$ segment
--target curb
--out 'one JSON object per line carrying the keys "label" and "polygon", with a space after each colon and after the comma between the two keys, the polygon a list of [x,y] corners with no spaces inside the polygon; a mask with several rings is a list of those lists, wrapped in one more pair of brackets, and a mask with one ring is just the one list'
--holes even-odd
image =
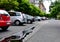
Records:
{"label": "curb", "polygon": [[[24,30],[17,33],[13,34],[10,36],[3,38],[1,36],[0,41],[1,42],[13,42],[10,40],[19,40],[17,41],[21,42],[19,41],[23,42],[23,40],[25,37],[31,33],[32,33],[32,32],[36,25],[33,26],[28,28]],[[28,33],[29,33],[29,34],[28,34]],[[21,40],[22,40],[22,41],[21,41]]]}
{"label": "curb", "polygon": [[[38,32],[39,30],[43,25],[49,22],[46,22],[43,24],[44,21],[37,24],[34,30],[33,30],[34,31],[25,37],[25,39],[23,39],[23,42],[27,42],[35,33]],[[42,24],[42,25],[39,25]],[[41,26],[41,27],[40,26]],[[40,28],[39,27],[40,27]]]}
{"label": "curb", "polygon": [[23,39],[23,42],[25,42],[33,36],[40,28],[37,28],[40,26],[36,26],[32,33],[31,33],[24,38],[26,39]]}
{"label": "curb", "polygon": [[[25,42],[33,36],[40,28],[39,27],[42,22],[38,23],[35,25],[31,27],[29,27],[25,29],[24,30],[17,33],[13,34],[10,36],[5,38],[1,38],[0,42]],[[42,25],[43,25],[43,24],[42,23]]]}

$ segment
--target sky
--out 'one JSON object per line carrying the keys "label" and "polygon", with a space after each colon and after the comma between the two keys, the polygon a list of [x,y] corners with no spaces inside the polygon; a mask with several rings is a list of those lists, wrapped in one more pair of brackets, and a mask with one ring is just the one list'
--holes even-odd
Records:
{"label": "sky", "polygon": [[[49,7],[51,3],[51,1],[47,1],[47,0],[43,2],[44,5],[46,9],[46,13],[49,13]],[[52,0],[53,3],[55,0]]]}

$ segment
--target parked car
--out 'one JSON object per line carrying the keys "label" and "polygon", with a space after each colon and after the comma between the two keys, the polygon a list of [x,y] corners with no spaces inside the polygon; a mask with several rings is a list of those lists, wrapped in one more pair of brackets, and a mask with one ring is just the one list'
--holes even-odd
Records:
{"label": "parked car", "polygon": [[47,16],[46,19],[47,20],[48,20]]}
{"label": "parked car", "polygon": [[23,18],[25,22],[26,23],[27,23],[27,19],[26,14],[23,13]]}
{"label": "parked car", "polygon": [[21,12],[10,12],[9,10],[10,18],[11,16],[11,21],[12,21],[14,25],[23,25],[25,23],[24,18]]}
{"label": "parked car", "polygon": [[8,28],[11,24],[10,16],[8,12],[4,10],[1,10],[0,8],[0,28],[3,30],[7,30]]}
{"label": "parked car", "polygon": [[35,21],[41,21],[41,17],[39,16],[35,16]]}
{"label": "parked car", "polygon": [[46,20],[47,18],[46,17],[42,17],[42,20]]}
{"label": "parked car", "polygon": [[27,19],[27,23],[28,23],[32,24],[33,22],[33,16],[26,14]]}
{"label": "parked car", "polygon": [[35,21],[34,18],[35,20],[34,16],[31,16],[32,20],[32,22],[36,22]]}

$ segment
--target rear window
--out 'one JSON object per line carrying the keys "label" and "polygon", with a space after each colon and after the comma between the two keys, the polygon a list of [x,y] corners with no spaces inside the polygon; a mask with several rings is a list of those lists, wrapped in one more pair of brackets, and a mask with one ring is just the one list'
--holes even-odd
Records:
{"label": "rear window", "polygon": [[4,10],[0,10],[0,14],[8,14],[8,12]]}
{"label": "rear window", "polygon": [[9,12],[10,16],[20,16],[20,13],[16,12],[18,13],[13,12]]}
{"label": "rear window", "polygon": [[9,16],[9,13],[8,12],[4,10],[0,10],[0,14],[1,14],[5,16]]}
{"label": "rear window", "polygon": [[7,14],[0,14],[4,16],[10,16]]}
{"label": "rear window", "polygon": [[16,16],[16,13],[12,12],[9,12],[10,16]]}

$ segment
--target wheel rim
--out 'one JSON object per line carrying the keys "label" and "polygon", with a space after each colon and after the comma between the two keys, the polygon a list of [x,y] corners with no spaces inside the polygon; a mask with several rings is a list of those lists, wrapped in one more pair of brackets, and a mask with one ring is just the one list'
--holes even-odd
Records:
{"label": "wheel rim", "polygon": [[27,22],[30,23],[30,21]]}
{"label": "wheel rim", "polygon": [[19,21],[16,21],[16,25],[19,25]]}

